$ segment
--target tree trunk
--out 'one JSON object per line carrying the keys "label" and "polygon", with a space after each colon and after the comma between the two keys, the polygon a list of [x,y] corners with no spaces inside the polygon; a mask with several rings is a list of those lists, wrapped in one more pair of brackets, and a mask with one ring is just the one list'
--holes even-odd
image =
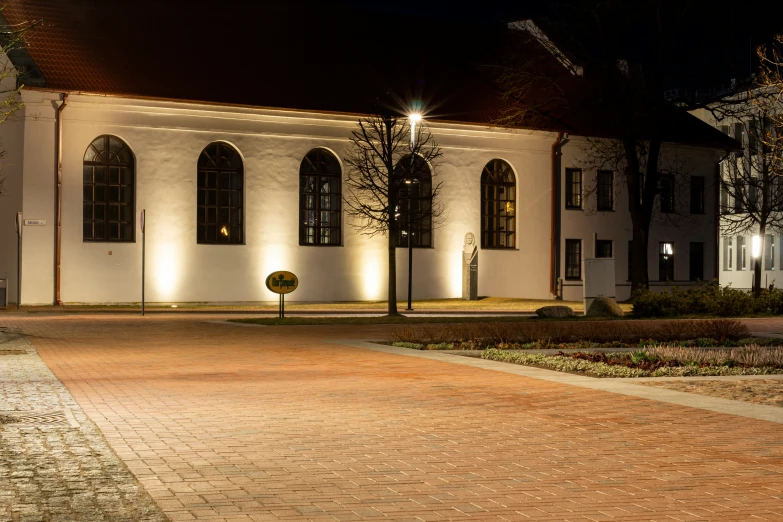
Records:
{"label": "tree trunk", "polygon": [[630,211],[633,231],[632,238],[631,267],[631,290],[649,287],[648,262],[648,250],[649,232],[659,179],[658,160],[661,144],[659,140],[650,140],[645,175],[642,179],[639,159],[637,155],[636,141],[632,139],[624,139],[623,143],[626,159],[626,180],[630,202]]}
{"label": "tree trunk", "polygon": [[648,271],[648,253],[649,223],[646,227],[643,225],[637,227],[634,223],[631,257],[631,291],[641,288],[645,289],[649,287]]}
{"label": "tree trunk", "polygon": [[[764,256],[765,238],[766,227],[762,224],[759,230],[759,236],[761,243],[761,251],[759,257],[753,259],[754,266],[753,283],[753,294],[754,298],[758,298],[760,296],[761,288],[761,260]],[[752,238],[751,240],[751,254],[752,252]]]}
{"label": "tree trunk", "polygon": [[392,135],[392,130],[394,123],[389,116],[384,116],[384,130],[388,153],[384,158],[387,171],[387,175],[388,225],[388,315],[393,316],[399,315],[397,308],[396,281],[396,253],[398,230],[399,225],[395,216],[397,209],[398,197],[397,188],[395,184],[394,166],[391,148],[393,142]]}

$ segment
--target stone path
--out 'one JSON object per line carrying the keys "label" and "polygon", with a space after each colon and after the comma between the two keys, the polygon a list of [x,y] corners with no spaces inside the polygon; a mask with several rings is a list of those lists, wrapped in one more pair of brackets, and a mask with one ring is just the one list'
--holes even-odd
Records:
{"label": "stone path", "polygon": [[71,395],[39,358],[34,348],[25,339],[6,330],[0,330],[0,440],[0,521],[51,521],[72,522],[77,520],[92,521],[163,521],[167,518],[109,446],[94,424],[86,417]]}
{"label": "stone path", "polygon": [[0,325],[14,326],[28,333],[43,359],[103,433],[113,449],[172,520],[596,520],[783,520],[783,425],[776,423],[463,365],[347,346],[341,339],[388,339],[389,326],[253,327],[216,324],[207,317],[175,317],[0,317]]}

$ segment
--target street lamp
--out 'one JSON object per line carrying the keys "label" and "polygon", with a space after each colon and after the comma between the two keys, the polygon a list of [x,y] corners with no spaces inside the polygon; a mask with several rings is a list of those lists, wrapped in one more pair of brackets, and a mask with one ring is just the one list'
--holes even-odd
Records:
{"label": "street lamp", "polygon": [[408,299],[406,311],[412,311],[412,269],[413,265],[412,242],[412,224],[411,201],[411,195],[412,185],[417,182],[414,175],[416,140],[416,124],[421,121],[422,117],[420,113],[412,113],[408,116],[411,136],[410,149],[410,167],[409,174],[405,180],[407,192],[407,202],[408,224],[407,231],[408,253],[408,288],[407,297]]}

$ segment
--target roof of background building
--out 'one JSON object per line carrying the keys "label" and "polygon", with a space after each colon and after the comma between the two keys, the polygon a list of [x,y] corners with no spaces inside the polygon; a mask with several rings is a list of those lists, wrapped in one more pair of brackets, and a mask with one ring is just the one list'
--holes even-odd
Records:
{"label": "roof of background building", "polygon": [[[504,27],[423,19],[357,11],[344,6],[313,2],[247,2],[227,0],[202,6],[195,2],[146,2],[142,0],[9,0],[1,12],[10,24],[42,21],[28,36],[27,51],[40,74],[39,84],[47,89],[343,113],[370,114],[390,109],[404,114],[413,100],[421,100],[427,117],[431,120],[493,125],[517,103],[503,98],[492,67],[508,33]],[[520,126],[540,130],[563,131],[585,136],[610,136],[614,134],[598,111],[567,111],[551,101],[550,93],[534,88],[525,94],[524,104],[540,107],[529,112]],[[666,141],[731,149],[736,144],[721,133],[680,110],[665,116]],[[554,59],[546,67],[560,67]]]}

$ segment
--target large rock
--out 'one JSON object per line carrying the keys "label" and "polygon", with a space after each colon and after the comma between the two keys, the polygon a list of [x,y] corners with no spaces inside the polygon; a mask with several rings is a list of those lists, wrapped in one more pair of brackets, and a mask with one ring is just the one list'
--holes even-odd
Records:
{"label": "large rock", "polygon": [[603,296],[599,296],[594,299],[589,308],[586,314],[587,317],[621,317],[625,314],[616,302],[614,298]]}
{"label": "large rock", "polygon": [[570,317],[574,316],[574,312],[570,307],[563,305],[553,305],[551,306],[547,306],[540,308],[535,311],[539,318],[561,318]]}

